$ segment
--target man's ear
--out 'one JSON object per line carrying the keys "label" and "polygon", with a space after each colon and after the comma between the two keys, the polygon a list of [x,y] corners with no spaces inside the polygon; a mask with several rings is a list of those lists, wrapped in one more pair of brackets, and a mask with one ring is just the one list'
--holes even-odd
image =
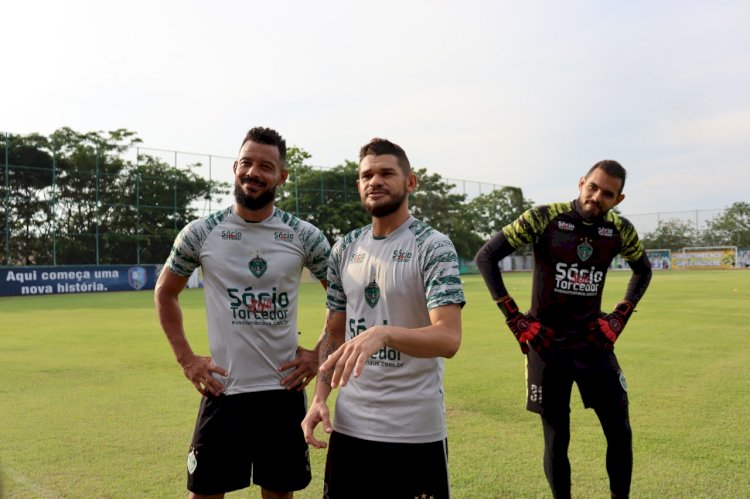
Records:
{"label": "man's ear", "polygon": [[418,185],[418,179],[416,175],[412,172],[408,175],[407,180],[407,193],[411,193],[415,191],[417,189]]}

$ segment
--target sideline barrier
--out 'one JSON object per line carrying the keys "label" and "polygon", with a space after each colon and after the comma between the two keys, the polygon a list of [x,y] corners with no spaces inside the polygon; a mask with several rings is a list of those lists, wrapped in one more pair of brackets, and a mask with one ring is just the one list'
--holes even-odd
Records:
{"label": "sideline barrier", "polygon": [[126,291],[154,289],[156,280],[163,265],[147,264],[138,265],[82,266],[52,266],[12,267],[0,268],[0,296],[20,296],[114,291]]}

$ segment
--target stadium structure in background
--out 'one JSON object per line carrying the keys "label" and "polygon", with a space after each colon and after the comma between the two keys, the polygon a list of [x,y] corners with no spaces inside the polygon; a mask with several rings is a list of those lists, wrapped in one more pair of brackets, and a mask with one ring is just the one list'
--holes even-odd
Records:
{"label": "stadium structure in background", "polygon": [[[114,145],[95,140],[59,140],[36,135],[23,136],[0,132],[0,162],[2,169],[0,267],[161,264],[166,258],[177,232],[191,219],[209,214],[232,203],[231,186],[226,182],[217,181],[216,171],[231,169],[232,157],[142,147],[138,144]],[[297,168],[290,169],[290,178],[279,194],[288,201],[285,209],[305,219],[358,198],[354,174],[343,167],[329,168],[306,167],[306,175],[318,176],[313,186],[297,181]],[[641,234],[652,231],[665,220],[677,220],[692,227],[695,234],[700,234],[710,220],[722,211],[718,209],[646,214],[625,214],[634,224]],[[450,186],[450,193],[461,195],[466,202],[503,187],[496,184],[457,179],[441,179]],[[511,270],[530,269],[529,257],[523,257],[508,264]],[[738,266],[747,259],[747,248],[741,248],[736,260]],[[465,271],[470,272],[473,266],[468,262]],[[300,206],[299,199],[306,199],[306,205]]]}

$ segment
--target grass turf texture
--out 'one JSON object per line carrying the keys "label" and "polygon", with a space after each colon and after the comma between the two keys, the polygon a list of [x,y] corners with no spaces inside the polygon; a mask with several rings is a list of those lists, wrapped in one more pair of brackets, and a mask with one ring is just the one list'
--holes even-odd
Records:
{"label": "grass turf texture", "polygon": [[[185,497],[185,456],[200,397],[182,374],[156,321],[151,292],[129,292],[0,298],[0,364],[4,376],[0,386],[0,470],[5,497]],[[750,271],[675,271],[655,274],[652,284],[616,348],[629,384],[635,457],[632,497],[750,497],[750,429],[750,379],[747,366],[750,359]],[[467,303],[463,315],[464,336],[459,354],[445,364],[452,486],[455,498],[550,497],[541,464],[542,441],[539,417],[524,410],[524,359],[478,276],[465,276]],[[594,412],[583,409],[575,388],[572,401],[572,438],[570,451],[574,497],[609,497],[604,462],[605,442]],[[302,284],[300,316],[303,346],[312,346],[322,325],[324,299],[319,284]],[[207,352],[202,290],[187,290],[180,296],[191,341],[197,352]],[[314,482],[295,497],[321,498],[325,451],[311,449]],[[530,273],[506,274],[506,283],[522,309],[529,305]],[[609,308],[623,295],[629,272],[609,274],[604,303]],[[227,497],[259,497],[259,488],[253,487]]]}

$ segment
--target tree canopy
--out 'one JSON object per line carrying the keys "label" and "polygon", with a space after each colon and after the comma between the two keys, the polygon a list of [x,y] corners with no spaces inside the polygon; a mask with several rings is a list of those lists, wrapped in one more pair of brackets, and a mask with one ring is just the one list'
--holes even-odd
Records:
{"label": "tree canopy", "polygon": [[[300,148],[289,148],[287,162],[290,172],[289,179],[277,195],[277,206],[317,226],[332,243],[350,231],[370,223],[370,216],[361,205],[356,183],[358,175],[358,163],[348,161],[331,169],[320,169],[304,164],[310,156]],[[453,242],[460,256],[470,260],[485,240],[486,229],[497,216],[510,220],[522,212],[518,211],[524,204],[520,189],[506,188],[501,195],[492,193],[481,196],[467,203],[465,194],[455,193],[455,186],[436,174],[429,174],[425,168],[415,169],[419,187],[409,196],[409,205],[413,215],[449,237]],[[495,211],[481,212],[479,207],[492,205],[496,207]],[[509,206],[515,210],[508,214],[503,211]],[[487,196],[492,196],[490,201],[481,201]]]}
{"label": "tree canopy", "polygon": [[655,230],[641,236],[642,243],[646,249],[670,249],[675,250],[687,247],[696,246],[697,242],[695,226],[690,222],[677,219],[671,219],[660,222]]}
{"label": "tree canopy", "polygon": [[278,191],[276,205],[283,210],[294,214],[318,227],[331,243],[352,230],[370,222],[370,217],[361,206],[356,183],[358,164],[348,161],[331,169],[318,169],[303,163],[309,158],[309,154],[301,149],[292,146],[287,153],[287,163],[290,173],[289,178],[283,188]]}
{"label": "tree canopy", "polygon": [[533,206],[533,202],[523,197],[522,188],[506,186],[472,199],[468,205],[468,210],[475,226],[474,231],[483,239],[489,239],[506,225],[514,221],[525,211]]}
{"label": "tree canopy", "polygon": [[744,202],[735,202],[719,215],[707,222],[707,229],[704,234],[703,241],[706,245],[722,246],[720,245],[735,246],[742,248],[746,248],[750,247],[750,203]]}
{"label": "tree canopy", "polygon": [[[230,184],[205,179],[197,173],[200,162],[178,168],[148,154],[140,154],[128,161],[125,153],[141,142],[134,132],[124,129],[105,132],[80,133],[68,128],[61,128],[47,137],[38,134],[0,137],[0,161],[3,165],[4,181],[0,186],[2,202],[2,265],[160,263],[165,261],[176,233],[189,221],[203,214],[196,208],[202,201],[229,193]],[[408,200],[413,215],[450,237],[462,259],[471,259],[483,243],[533,205],[520,188],[507,186],[470,198],[441,176],[420,168],[415,170],[419,184]],[[288,180],[277,192],[277,206],[319,227],[331,243],[356,228],[370,223],[370,217],[362,207],[357,189],[358,163],[348,160],[330,169],[317,168],[309,164],[310,154],[300,147],[290,147],[287,152]],[[712,219],[700,233],[692,222],[676,219],[661,221],[655,230],[641,235],[645,248],[677,250],[688,246],[723,245],[750,246],[750,203],[737,202]]]}
{"label": "tree canopy", "polygon": [[196,214],[195,203],[205,197],[226,194],[227,184],[208,181],[193,171],[199,164],[177,169],[150,155],[141,154],[134,162],[124,159],[123,153],[141,141],[134,132],[123,129],[107,132],[80,133],[68,128],[61,128],[47,137],[36,134],[25,136],[10,135],[0,143],[0,159],[4,161],[7,182],[2,185],[3,255],[2,262],[6,265],[157,263],[165,260],[177,231]]}
{"label": "tree canopy", "polygon": [[650,249],[664,249],[679,250],[687,247],[708,246],[736,246],[740,248],[750,248],[750,204],[746,202],[735,202],[715,217],[707,221],[703,230],[699,231],[694,222],[680,219],[669,219],[665,221],[660,221],[656,229],[650,232],[643,234],[641,238],[645,248]]}

